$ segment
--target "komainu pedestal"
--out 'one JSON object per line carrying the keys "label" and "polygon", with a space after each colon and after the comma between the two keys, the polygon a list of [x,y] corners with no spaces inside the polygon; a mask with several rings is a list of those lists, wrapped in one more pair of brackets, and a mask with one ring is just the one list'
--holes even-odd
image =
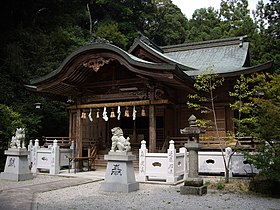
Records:
{"label": "komainu pedestal", "polygon": [[7,150],[5,150],[5,155],[7,155],[7,157],[4,172],[1,173],[0,178],[2,179],[16,181],[22,181],[34,178],[29,168],[28,159],[27,160],[28,154],[28,152],[26,148],[10,148]]}
{"label": "komainu pedestal", "polygon": [[137,157],[130,152],[124,152],[120,151],[114,152],[110,151],[108,155],[105,155],[104,159],[108,161],[107,166],[106,172],[105,179],[103,183],[101,183],[101,188],[99,188],[103,191],[110,192],[119,192],[128,193],[133,191],[137,191],[139,188],[139,184],[135,179],[135,175],[133,166],[133,162],[136,158]]}

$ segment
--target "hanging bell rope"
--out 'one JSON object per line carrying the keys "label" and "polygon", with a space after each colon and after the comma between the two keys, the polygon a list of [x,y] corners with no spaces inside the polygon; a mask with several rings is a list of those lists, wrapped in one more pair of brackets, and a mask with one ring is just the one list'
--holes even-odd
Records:
{"label": "hanging bell rope", "polygon": [[131,116],[129,114],[129,108],[127,107],[126,106],[124,116],[127,117]]}
{"label": "hanging bell rope", "polygon": [[81,117],[81,119],[86,119],[86,113],[84,112],[82,112]]}
{"label": "hanging bell rope", "polygon": [[141,116],[144,117],[146,116],[145,107],[143,105],[141,111]]}
{"label": "hanging bell rope", "polygon": [[111,109],[110,118],[115,118],[116,116],[115,115],[114,108]]}
{"label": "hanging bell rope", "polygon": [[97,109],[96,116],[97,120],[100,116],[100,109]]}

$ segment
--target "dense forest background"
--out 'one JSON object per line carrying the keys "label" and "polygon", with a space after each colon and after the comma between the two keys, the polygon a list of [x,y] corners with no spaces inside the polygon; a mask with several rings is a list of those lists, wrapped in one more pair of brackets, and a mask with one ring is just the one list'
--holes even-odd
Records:
{"label": "dense forest background", "polygon": [[[64,102],[55,101],[37,96],[27,91],[24,85],[29,84],[30,79],[36,78],[46,74],[56,69],[66,56],[78,48],[90,42],[94,36],[105,38],[126,51],[139,34],[143,34],[160,46],[185,43],[247,35],[250,42],[251,65],[255,65],[273,60],[276,72],[279,68],[280,58],[280,23],[279,19],[280,5],[279,0],[271,0],[265,5],[261,0],[256,6],[254,17],[250,16],[247,0],[222,0],[218,11],[211,7],[196,9],[191,19],[187,19],[176,5],[170,0],[80,0],[14,0],[12,1],[1,1],[0,38],[0,144],[2,151],[7,147],[8,141],[14,133],[16,127],[22,126],[26,128],[27,139],[41,138],[43,136],[68,136],[68,121]],[[35,109],[35,103],[42,103],[41,109]]]}

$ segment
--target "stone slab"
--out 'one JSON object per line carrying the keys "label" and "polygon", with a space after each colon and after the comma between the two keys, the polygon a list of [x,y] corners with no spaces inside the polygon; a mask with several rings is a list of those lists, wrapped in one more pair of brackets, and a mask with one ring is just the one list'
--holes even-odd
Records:
{"label": "stone slab", "polygon": [[122,184],[124,183],[114,183],[102,182],[101,185],[100,189],[105,192],[118,192],[127,193],[139,190],[139,184],[138,182],[132,183]]}
{"label": "stone slab", "polygon": [[4,151],[5,155],[14,156],[25,156],[29,155],[29,151],[26,150],[28,149],[22,148],[9,148],[9,149]]}
{"label": "stone slab", "polygon": [[201,195],[199,196],[206,194],[207,194],[207,186],[203,185],[205,186],[198,187],[190,186],[181,186],[180,189],[180,194],[183,195]]}
{"label": "stone slab", "polygon": [[136,160],[136,156],[134,155],[129,155],[131,154],[125,155],[118,154],[118,152],[109,152],[109,154],[104,156],[104,159],[110,161],[131,161]]}
{"label": "stone slab", "polygon": [[132,152],[122,151],[117,150],[119,151],[109,151],[108,155],[118,155],[125,156],[130,155],[128,156],[132,155]]}

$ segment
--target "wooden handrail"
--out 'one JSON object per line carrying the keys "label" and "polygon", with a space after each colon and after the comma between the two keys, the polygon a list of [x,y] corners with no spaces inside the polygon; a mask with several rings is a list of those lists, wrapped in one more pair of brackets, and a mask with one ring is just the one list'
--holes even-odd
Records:
{"label": "wooden handrail", "polygon": [[76,173],[76,168],[77,170],[76,163],[77,162],[79,162],[84,160],[88,161],[88,171],[90,170],[92,165],[94,165],[94,169],[92,170],[95,170],[95,166],[94,163],[97,156],[97,147],[95,143],[92,147],[88,148],[88,156],[86,157],[67,157],[69,160],[69,172],[70,170],[70,165],[71,161],[73,161],[75,166],[74,167],[74,173]]}

